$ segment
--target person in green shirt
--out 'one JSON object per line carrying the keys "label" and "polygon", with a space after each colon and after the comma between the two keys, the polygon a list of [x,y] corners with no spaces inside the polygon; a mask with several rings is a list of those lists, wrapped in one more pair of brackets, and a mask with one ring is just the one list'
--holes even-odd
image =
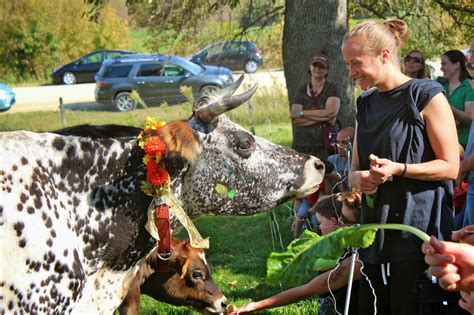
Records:
{"label": "person in green shirt", "polygon": [[441,70],[447,81],[444,85],[447,98],[453,112],[456,124],[459,142],[465,149],[468,141],[470,126],[472,120],[468,113],[466,113],[465,103],[472,100],[467,99],[473,94],[471,94],[472,88],[469,82],[471,78],[466,67],[466,59],[463,53],[458,50],[451,50],[444,53],[441,59]]}

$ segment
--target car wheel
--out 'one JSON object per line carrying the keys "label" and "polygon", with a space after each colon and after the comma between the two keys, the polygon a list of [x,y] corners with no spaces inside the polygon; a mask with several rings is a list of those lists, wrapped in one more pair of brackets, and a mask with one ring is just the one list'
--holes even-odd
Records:
{"label": "car wheel", "polygon": [[62,82],[67,85],[75,84],[77,82],[77,78],[75,74],[71,72],[65,72],[62,77]]}
{"label": "car wheel", "polygon": [[127,112],[132,110],[136,108],[137,104],[132,98],[130,93],[128,92],[122,92],[116,95],[114,102],[115,102],[115,106],[117,110],[123,112]]}
{"label": "car wheel", "polygon": [[201,97],[204,96],[208,96],[214,93],[218,88],[217,86],[211,85],[207,85],[203,87],[202,87],[199,93],[200,98]]}
{"label": "car wheel", "polygon": [[256,61],[252,60],[248,60],[244,65],[244,71],[247,73],[253,73],[257,71],[258,67],[258,63]]}

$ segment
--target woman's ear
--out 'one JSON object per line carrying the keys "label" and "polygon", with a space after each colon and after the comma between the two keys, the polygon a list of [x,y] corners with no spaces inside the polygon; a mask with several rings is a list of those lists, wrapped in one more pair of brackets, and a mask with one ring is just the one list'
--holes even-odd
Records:
{"label": "woman's ear", "polygon": [[381,55],[382,61],[384,64],[387,63],[390,59],[391,55],[391,51],[387,48],[383,48],[381,52]]}

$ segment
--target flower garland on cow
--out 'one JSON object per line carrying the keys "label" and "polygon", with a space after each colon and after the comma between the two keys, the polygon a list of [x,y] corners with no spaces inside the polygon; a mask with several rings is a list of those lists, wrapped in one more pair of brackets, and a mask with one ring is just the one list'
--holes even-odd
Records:
{"label": "flower garland on cow", "polygon": [[191,245],[197,248],[209,248],[209,238],[203,239],[177,199],[172,195],[170,176],[165,166],[164,159],[166,152],[166,143],[158,136],[158,131],[166,125],[166,122],[157,120],[147,116],[145,126],[138,136],[138,144],[144,151],[145,155],[143,161],[146,167],[146,181],[141,182],[141,190],[146,194],[154,198],[148,210],[148,220],[146,227],[149,232],[155,239],[160,240],[158,253],[162,247],[165,251],[171,251],[170,243],[169,212],[170,208],[178,219],[188,232]]}

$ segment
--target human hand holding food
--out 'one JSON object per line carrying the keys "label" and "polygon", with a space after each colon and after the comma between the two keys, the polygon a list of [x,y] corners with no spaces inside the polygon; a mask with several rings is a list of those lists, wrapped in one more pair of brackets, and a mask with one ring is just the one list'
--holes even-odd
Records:
{"label": "human hand holding food", "polygon": [[400,170],[400,166],[405,166],[399,163],[396,163],[388,159],[380,158],[373,154],[369,155],[370,165],[370,173],[373,180],[375,182],[378,184],[381,184],[391,179],[393,175],[396,175],[402,172],[402,170]]}

